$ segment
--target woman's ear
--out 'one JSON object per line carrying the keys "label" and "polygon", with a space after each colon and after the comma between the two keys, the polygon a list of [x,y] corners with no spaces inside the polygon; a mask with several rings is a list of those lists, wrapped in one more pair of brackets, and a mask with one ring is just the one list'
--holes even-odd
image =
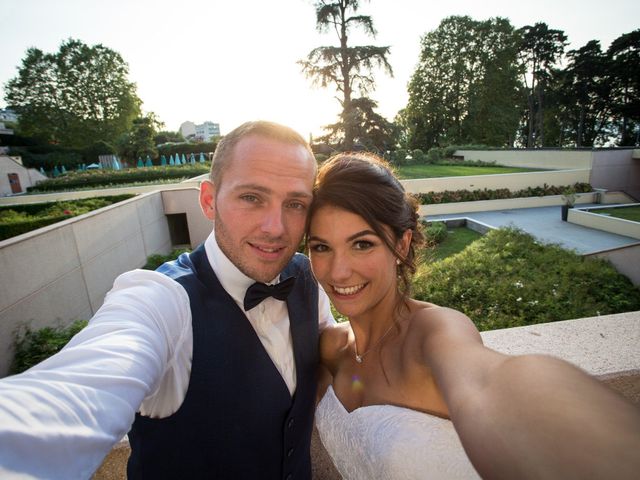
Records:
{"label": "woman's ear", "polygon": [[408,228],[403,234],[399,241],[398,240],[397,249],[398,252],[401,256],[403,260],[407,257],[411,243],[412,237],[412,231]]}
{"label": "woman's ear", "polygon": [[215,195],[216,191],[215,186],[210,180],[203,180],[200,185],[200,192],[199,196],[200,204],[202,211],[206,218],[210,220],[215,220]]}

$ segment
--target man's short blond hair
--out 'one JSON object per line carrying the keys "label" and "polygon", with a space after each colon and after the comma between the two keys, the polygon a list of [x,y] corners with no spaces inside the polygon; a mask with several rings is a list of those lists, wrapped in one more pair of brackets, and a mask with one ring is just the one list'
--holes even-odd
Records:
{"label": "man's short blond hair", "polygon": [[308,151],[311,160],[315,163],[315,157],[308,143],[302,136],[292,129],[288,127],[274,122],[264,121],[251,121],[243,124],[231,131],[220,140],[217,146],[212,160],[212,164],[210,174],[210,178],[214,185],[219,186],[224,172],[229,165],[232,159],[234,149],[241,139],[253,135],[275,140],[285,143],[302,146]]}

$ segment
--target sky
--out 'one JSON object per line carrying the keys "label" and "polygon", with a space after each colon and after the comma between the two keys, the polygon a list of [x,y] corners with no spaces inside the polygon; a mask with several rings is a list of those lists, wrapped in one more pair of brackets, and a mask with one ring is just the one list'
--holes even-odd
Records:
{"label": "sky", "polygon": [[[89,45],[101,44],[120,53],[129,66],[130,80],[136,83],[144,112],[154,112],[165,124],[165,129],[175,132],[183,121],[219,123],[222,135],[247,120],[266,119],[289,125],[305,136],[322,134],[322,126],[336,121],[340,108],[335,90],[316,87],[303,75],[297,61],[303,59],[314,47],[338,44],[335,32],[320,33],[316,30],[314,2],[309,0],[0,0],[0,21],[2,36],[0,47],[0,107],[4,107],[4,84],[15,76],[27,49],[32,46],[53,54],[67,38],[78,39]],[[467,15],[478,21],[500,16],[508,18],[516,28],[540,22],[564,31],[570,43],[568,49],[579,48],[592,39],[599,40],[604,51],[616,37],[640,28],[640,0],[539,0],[524,2],[509,0],[360,0],[359,14],[371,16],[378,34],[374,40],[354,32],[350,38],[355,45],[391,46],[389,60],[395,75],[390,77],[381,71],[376,73],[377,88],[369,96],[378,102],[378,112],[390,120],[408,103],[407,84],[417,64],[422,36],[438,27],[441,20],[451,15]]]}

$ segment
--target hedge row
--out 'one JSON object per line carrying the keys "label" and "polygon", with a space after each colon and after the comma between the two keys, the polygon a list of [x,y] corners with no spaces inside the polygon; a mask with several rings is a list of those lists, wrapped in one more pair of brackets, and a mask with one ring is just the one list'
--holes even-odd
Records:
{"label": "hedge row", "polygon": [[31,219],[22,222],[8,223],[0,223],[0,240],[4,240],[25,233],[56,223],[71,217],[71,215],[63,215],[59,216],[55,216]]}
{"label": "hedge row", "polygon": [[0,240],[6,239],[62,221],[124,200],[135,196],[130,194],[105,197],[96,197],[88,199],[10,206],[0,207]]}
{"label": "hedge row", "polygon": [[209,172],[210,168],[208,163],[202,164],[198,163],[193,165],[135,168],[123,170],[97,170],[78,172],[71,172],[59,177],[41,182],[35,186],[26,188],[30,192],[39,192],[69,190],[80,188],[116,185],[172,179],[180,180],[195,177]]}
{"label": "hedge row", "polygon": [[549,186],[545,184],[543,187],[529,187],[525,189],[513,192],[506,188],[490,190],[488,189],[468,191],[470,190],[464,190],[420,193],[416,195],[420,203],[425,205],[486,200],[507,199],[515,198],[536,197],[564,194],[568,190],[572,190],[576,193],[586,193],[594,191],[589,183],[577,183],[573,185],[559,186]]}

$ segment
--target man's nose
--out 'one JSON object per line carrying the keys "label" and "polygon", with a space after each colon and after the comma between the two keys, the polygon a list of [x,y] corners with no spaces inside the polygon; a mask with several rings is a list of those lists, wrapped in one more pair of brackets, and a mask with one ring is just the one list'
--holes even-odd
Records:
{"label": "man's nose", "polygon": [[284,232],[284,221],[282,209],[278,206],[279,207],[274,206],[267,209],[264,216],[261,226],[263,232],[267,233],[272,236],[281,236]]}

